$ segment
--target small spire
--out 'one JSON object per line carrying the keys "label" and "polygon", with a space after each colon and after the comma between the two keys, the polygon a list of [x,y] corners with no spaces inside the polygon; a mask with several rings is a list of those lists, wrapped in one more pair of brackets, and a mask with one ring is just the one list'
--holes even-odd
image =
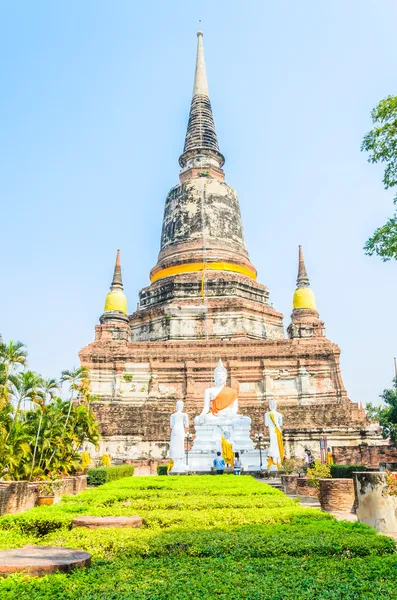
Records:
{"label": "small spire", "polygon": [[193,92],[193,97],[197,95],[204,95],[209,97],[208,86],[206,71],[205,61],[204,57],[203,38],[203,32],[198,30],[197,35],[198,38],[197,49],[196,65]]}
{"label": "small spire", "polygon": [[123,291],[123,287],[121,271],[120,252],[118,248],[117,252],[113,278],[110,288],[110,292],[107,294],[104,309],[104,314],[101,318],[109,319],[107,313],[112,313],[117,312],[127,314],[127,304],[126,297]]}
{"label": "small spire", "polygon": [[310,284],[305,265],[303,256],[302,247],[303,246],[299,245],[299,262],[297,282],[297,288],[311,287],[310,286]]}
{"label": "small spire", "polygon": [[112,283],[110,288],[112,292],[116,289],[123,290],[122,276],[121,271],[120,250],[118,248],[117,252],[113,278]]}
{"label": "small spire", "polygon": [[179,163],[182,168],[186,166],[189,160],[193,159],[199,155],[210,157],[215,159],[220,169],[224,163],[224,157],[220,152],[215,127],[209,95],[204,55],[203,40],[203,34],[200,30],[197,34],[197,49],[196,64],[192,98],[186,135],[183,153],[179,159]]}

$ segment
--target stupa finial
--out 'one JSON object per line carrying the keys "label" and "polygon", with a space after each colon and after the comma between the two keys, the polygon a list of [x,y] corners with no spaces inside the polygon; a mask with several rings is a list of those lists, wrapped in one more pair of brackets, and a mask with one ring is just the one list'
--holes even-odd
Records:
{"label": "stupa finial", "polygon": [[220,169],[224,163],[224,157],[220,152],[215,127],[209,95],[204,53],[203,40],[203,32],[198,30],[197,37],[197,49],[195,73],[192,98],[186,135],[183,153],[179,159],[180,167],[188,167],[197,157],[201,157],[201,161],[200,166],[208,166],[213,165]]}
{"label": "stupa finial", "polygon": [[196,65],[194,82],[193,91],[193,97],[196,95],[204,95],[209,97],[208,85],[204,55],[203,38],[203,32],[198,30],[197,35],[198,40],[197,44],[197,48]]}
{"label": "stupa finial", "polygon": [[299,263],[298,268],[297,287],[299,288],[306,287],[310,287],[310,284],[306,269],[301,245],[299,245]]}
{"label": "stupa finial", "polygon": [[117,288],[123,290],[122,278],[121,269],[120,253],[120,249],[118,249],[117,252],[115,265],[113,278],[111,286],[110,290],[111,288],[112,292],[114,288]]}

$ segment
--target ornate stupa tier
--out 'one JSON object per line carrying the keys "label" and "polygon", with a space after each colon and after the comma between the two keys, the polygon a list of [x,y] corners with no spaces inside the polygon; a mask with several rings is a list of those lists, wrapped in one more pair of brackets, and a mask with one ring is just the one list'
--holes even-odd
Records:
{"label": "ornate stupa tier", "polygon": [[[157,264],[151,272],[151,281],[180,272],[189,272],[203,269],[205,262],[209,269],[235,271],[256,280],[256,271],[249,259],[245,244],[238,198],[236,192],[224,182],[206,176],[192,178],[172,189],[167,197],[164,214],[160,251]],[[168,271],[164,270],[180,265],[180,270]]]}
{"label": "ornate stupa tier", "polygon": [[201,340],[209,337],[223,339],[249,338],[256,339],[279,339],[284,337],[282,315],[271,307],[267,288],[256,281],[257,272],[249,257],[245,243],[239,203],[235,190],[224,181],[223,167],[225,160],[220,151],[209,95],[203,48],[203,34],[199,31],[193,94],[183,153],[180,158],[180,183],[170,190],[165,203],[160,249],[157,262],[150,274],[150,285],[140,291],[140,301],[136,311],[130,317],[131,337],[132,341],[187,340]]}
{"label": "ornate stupa tier", "polygon": [[222,167],[225,159],[220,152],[209,95],[204,56],[202,32],[198,32],[198,42],[193,94],[183,153],[179,160],[181,166],[180,183],[171,189],[166,199],[163,222],[160,251],[157,264],[151,271],[151,282],[183,273],[200,272],[206,270],[222,272],[233,272],[256,280],[256,271],[249,259],[245,244],[239,203],[236,191],[225,182]]}

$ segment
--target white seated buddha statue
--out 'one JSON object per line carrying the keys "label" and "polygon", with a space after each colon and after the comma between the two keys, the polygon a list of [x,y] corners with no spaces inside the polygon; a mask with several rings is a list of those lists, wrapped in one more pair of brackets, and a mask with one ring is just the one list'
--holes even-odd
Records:
{"label": "white seated buddha statue", "polygon": [[227,377],[227,371],[223,364],[221,359],[214,371],[214,376],[215,386],[206,389],[204,393],[204,406],[200,415],[194,419],[197,425],[208,424],[220,425],[240,423],[250,423],[251,419],[238,414],[238,394],[236,390],[226,385]]}

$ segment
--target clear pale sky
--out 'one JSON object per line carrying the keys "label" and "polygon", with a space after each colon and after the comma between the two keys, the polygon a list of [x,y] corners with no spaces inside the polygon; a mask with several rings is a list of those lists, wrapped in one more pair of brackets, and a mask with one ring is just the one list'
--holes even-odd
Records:
{"label": "clear pale sky", "polygon": [[288,326],[297,268],[297,246],[301,242],[321,318],[325,321],[328,337],[341,347],[344,382],[352,401],[374,401],[391,382],[397,346],[397,264],[366,257],[361,249],[368,236],[391,215],[393,192],[382,190],[382,167],[369,165],[359,148],[362,137],[371,126],[370,111],[383,96],[396,93],[397,46],[395,34],[397,5],[394,0],[277,1],[188,1],[70,0],[66,2],[0,0],[0,140],[1,262],[0,329],[5,339],[20,339],[29,346],[29,367],[47,376],[59,376],[61,370],[78,364],[78,350],[92,340],[111,279],[116,249],[120,247],[129,311],[133,312],[140,289],[148,284],[149,271],[157,259],[164,201],[168,190],[178,182],[178,157],[182,151],[193,82],[197,28],[203,29],[210,93],[221,151],[226,156],[226,179],[239,193],[248,250],[261,282],[269,287],[274,307],[284,313],[284,325]]}

